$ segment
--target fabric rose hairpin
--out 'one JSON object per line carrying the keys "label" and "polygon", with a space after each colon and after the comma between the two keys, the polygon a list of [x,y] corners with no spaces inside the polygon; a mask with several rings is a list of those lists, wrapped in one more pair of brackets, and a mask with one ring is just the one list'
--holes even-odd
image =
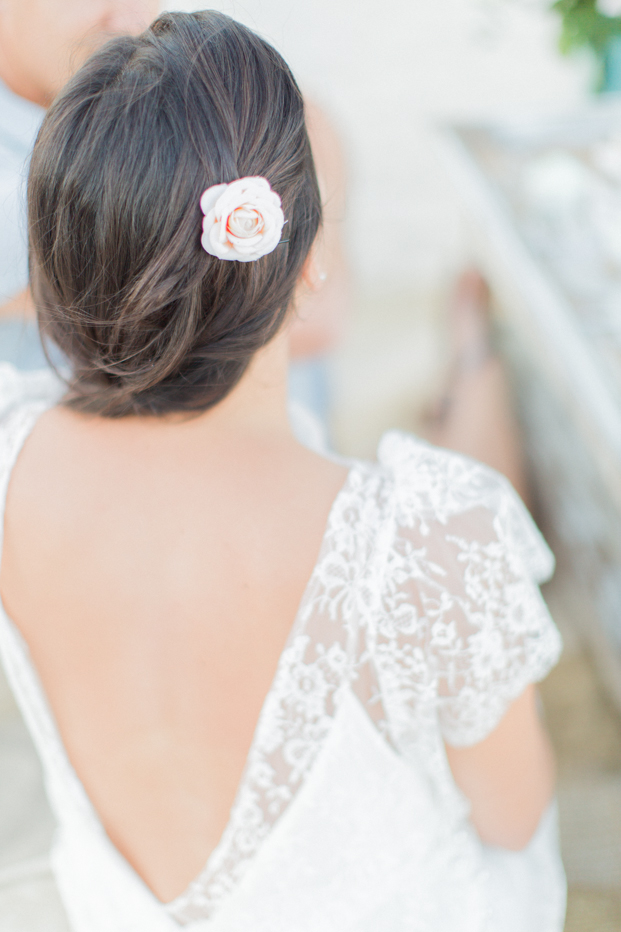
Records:
{"label": "fabric rose hairpin", "polygon": [[218,184],[207,189],[201,196],[200,205],[204,215],[201,242],[203,249],[209,254],[226,261],[251,262],[273,251],[279,243],[285,221],[280,198],[271,188],[268,181],[262,177],[246,177],[227,184]]}

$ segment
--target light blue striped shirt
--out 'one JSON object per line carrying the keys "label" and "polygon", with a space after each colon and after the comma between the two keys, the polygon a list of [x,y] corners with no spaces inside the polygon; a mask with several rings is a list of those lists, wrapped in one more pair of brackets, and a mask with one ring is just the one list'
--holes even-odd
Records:
{"label": "light blue striped shirt", "polygon": [[[26,179],[29,159],[45,110],[37,105],[18,96],[0,81],[0,304],[6,303],[28,285],[28,255],[26,209]],[[36,368],[45,364],[36,327],[33,321],[0,318],[0,360],[12,362],[22,369]]]}
{"label": "light blue striped shirt", "polygon": [[45,111],[37,105],[16,95],[0,82],[0,303],[4,303],[25,288],[28,282],[27,258],[26,203],[26,176],[29,158]]}

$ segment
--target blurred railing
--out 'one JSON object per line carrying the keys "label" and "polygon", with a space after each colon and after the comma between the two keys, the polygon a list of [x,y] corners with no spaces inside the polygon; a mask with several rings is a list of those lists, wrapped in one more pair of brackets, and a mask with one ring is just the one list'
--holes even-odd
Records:
{"label": "blurred railing", "polygon": [[442,152],[462,202],[470,231],[473,257],[488,277],[496,299],[499,337],[513,376],[539,508],[538,518],[561,563],[567,568],[571,591],[567,607],[590,644],[611,693],[621,708],[621,104],[608,100],[573,115],[552,119],[520,120],[492,126],[452,126],[443,131]]}

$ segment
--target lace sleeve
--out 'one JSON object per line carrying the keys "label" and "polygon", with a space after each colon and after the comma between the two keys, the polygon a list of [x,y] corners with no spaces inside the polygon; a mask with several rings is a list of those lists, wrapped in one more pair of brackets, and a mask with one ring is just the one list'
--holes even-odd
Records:
{"label": "lace sleeve", "polygon": [[443,736],[450,745],[467,747],[483,739],[495,728],[511,703],[529,684],[543,679],[558,659],[561,648],[561,639],[536,585],[551,574],[553,557],[520,500],[505,479],[482,465],[401,435],[390,434],[380,449],[380,459],[391,464],[395,472],[397,542],[394,549],[399,566],[399,591],[391,596],[395,652],[402,657],[423,656],[428,687],[432,686]]}

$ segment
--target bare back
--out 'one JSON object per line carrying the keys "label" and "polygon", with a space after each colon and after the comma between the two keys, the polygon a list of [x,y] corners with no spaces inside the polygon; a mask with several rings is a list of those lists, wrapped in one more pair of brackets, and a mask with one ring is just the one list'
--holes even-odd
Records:
{"label": "bare back", "polygon": [[205,418],[157,420],[142,417],[105,421],[54,407],[38,421],[15,466],[7,502],[4,551],[0,581],[5,608],[28,643],[71,759],[111,838],[161,900],[174,899],[200,871],[226,825],[258,717],[319,550],[331,504],[347,476],[345,469],[306,450],[284,434],[203,430]]}

